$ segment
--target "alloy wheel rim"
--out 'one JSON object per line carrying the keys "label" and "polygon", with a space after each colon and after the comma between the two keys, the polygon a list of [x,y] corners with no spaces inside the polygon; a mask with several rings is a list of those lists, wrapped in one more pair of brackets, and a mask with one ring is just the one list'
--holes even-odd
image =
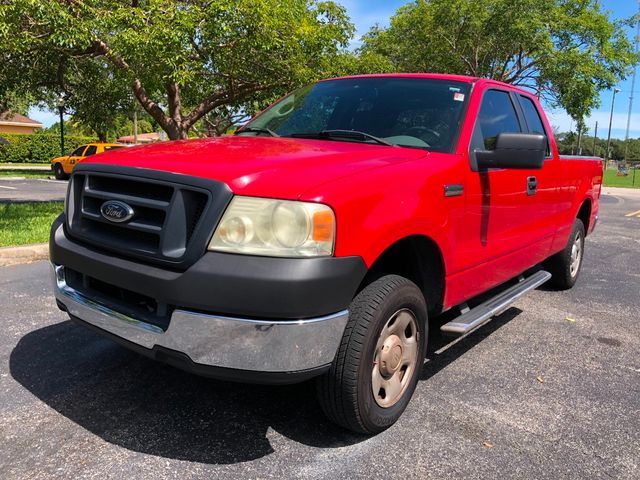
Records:
{"label": "alloy wheel rim", "polygon": [[582,235],[578,233],[573,243],[571,251],[570,269],[570,273],[572,278],[576,276],[578,272],[581,263],[582,255]]}
{"label": "alloy wheel rim", "polygon": [[409,385],[417,364],[418,350],[418,322],[413,312],[407,309],[401,309],[393,314],[386,322],[379,336],[374,355],[372,374],[372,391],[375,401],[380,407],[389,408],[396,404],[402,397]]}

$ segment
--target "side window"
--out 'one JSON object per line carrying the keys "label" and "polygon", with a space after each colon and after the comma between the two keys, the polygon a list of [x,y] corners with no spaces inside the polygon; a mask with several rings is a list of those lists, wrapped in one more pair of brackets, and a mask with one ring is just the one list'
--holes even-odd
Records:
{"label": "side window", "polygon": [[[547,136],[540,114],[533,101],[528,97],[521,95],[521,103],[526,122],[531,133],[538,133]],[[547,150],[546,155],[550,156],[550,148],[547,141]]]}
{"label": "side window", "polygon": [[86,145],[84,145],[77,148],[77,149],[72,152],[70,156],[82,156],[82,154],[86,147]]}
{"label": "side window", "polygon": [[96,154],[97,150],[97,146],[93,145],[92,145],[87,148],[87,149],[84,156],[90,156]]}
{"label": "side window", "polygon": [[497,137],[500,133],[520,133],[522,129],[509,93],[497,90],[488,90],[484,95],[475,128],[474,137],[478,139],[482,138],[485,150],[494,150]]}

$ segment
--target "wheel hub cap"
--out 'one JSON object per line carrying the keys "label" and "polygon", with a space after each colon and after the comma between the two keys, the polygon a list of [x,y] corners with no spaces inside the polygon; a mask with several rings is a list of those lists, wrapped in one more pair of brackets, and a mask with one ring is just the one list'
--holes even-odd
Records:
{"label": "wheel hub cap", "polygon": [[385,376],[389,376],[396,372],[400,368],[403,354],[403,350],[400,338],[396,335],[392,335],[385,340],[380,356],[380,371]]}
{"label": "wheel hub cap", "polygon": [[402,309],[392,315],[386,323],[380,334],[375,351],[372,372],[372,392],[376,402],[380,407],[387,408],[393,406],[400,400],[410,383],[418,363],[418,324],[415,315],[409,309]]}

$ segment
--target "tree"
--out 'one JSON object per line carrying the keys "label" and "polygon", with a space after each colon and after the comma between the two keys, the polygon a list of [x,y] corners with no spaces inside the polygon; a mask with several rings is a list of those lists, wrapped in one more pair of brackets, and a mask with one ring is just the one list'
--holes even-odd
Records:
{"label": "tree", "polygon": [[638,61],[624,28],[632,19],[621,22],[611,22],[597,0],[417,0],[400,8],[392,18],[389,28],[373,27],[365,37],[362,52],[379,54],[388,58],[397,70],[417,72],[433,72],[454,73],[491,78],[531,89],[553,106],[562,106],[578,122],[582,121],[599,102],[599,91],[610,88],[627,75],[632,65]]}
{"label": "tree", "polygon": [[[110,120],[110,126],[104,137],[98,137],[98,141],[114,141],[119,137],[133,135],[134,131],[133,121],[127,114],[114,114]],[[94,129],[86,124],[84,120],[78,118],[74,115],[68,120],[64,121],[65,135],[77,136],[96,137],[97,133]],[[138,118],[138,133],[150,133],[156,131],[157,127],[154,127],[150,121],[152,119],[146,114]],[[59,137],[60,129],[60,123],[56,122],[44,129],[43,133],[55,134]]]}
{"label": "tree", "polygon": [[[106,141],[109,134],[115,133],[118,118],[127,114],[132,108],[134,101],[131,95],[125,78],[121,75],[115,75],[110,71],[109,64],[100,58],[92,61],[71,62],[67,64],[68,74],[62,77],[60,81],[65,100],[65,108],[71,113],[74,121],[92,130],[100,141]],[[52,106],[50,101],[48,106]]]}
{"label": "tree", "polygon": [[[221,135],[247,121],[254,115],[279,98],[283,92],[264,92],[267,94],[255,95],[248,101],[236,106],[224,105],[216,108],[203,117],[202,130],[209,136],[216,136]],[[368,54],[356,55],[350,52],[341,52],[333,56],[323,72],[319,72],[318,77],[334,77],[348,75],[379,73],[393,71],[393,65],[386,58],[376,54]]]}
{"label": "tree", "polygon": [[256,98],[271,98],[284,93],[293,86],[315,79],[332,68],[332,61],[347,44],[354,30],[343,8],[329,1],[301,0],[133,0],[129,2],[114,0],[7,0],[0,5],[0,97],[8,90],[31,92],[51,102],[61,90],[69,93],[70,103],[101,133],[109,126],[96,123],[102,116],[97,104],[91,110],[89,101],[100,102],[105,99],[105,109],[112,112],[123,98],[118,85],[125,85],[128,91],[172,139],[186,138],[190,129],[209,112],[222,107],[238,108]]}

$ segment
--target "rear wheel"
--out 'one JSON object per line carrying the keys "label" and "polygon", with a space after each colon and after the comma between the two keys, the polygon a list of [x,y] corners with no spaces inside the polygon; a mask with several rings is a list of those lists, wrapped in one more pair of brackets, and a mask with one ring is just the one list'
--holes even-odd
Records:
{"label": "rear wheel", "polygon": [[557,288],[563,290],[572,288],[577,281],[583,262],[585,235],[585,229],[584,225],[580,219],[575,219],[572,231],[567,244],[563,250],[546,260],[545,267],[552,275],[551,284]]}
{"label": "rear wheel", "polygon": [[54,174],[56,179],[61,180],[65,180],[69,178],[69,176],[65,173],[63,168],[61,164],[60,163],[56,163],[54,167]]}
{"label": "rear wheel", "polygon": [[318,397],[324,412],[334,422],[357,433],[373,434],[382,431],[395,423],[407,406],[415,389],[425,354],[427,331],[427,311],[423,294],[415,284],[406,278],[395,275],[387,275],[370,284],[357,295],[350,305],[349,318],[339,350],[329,372],[318,379]]}

